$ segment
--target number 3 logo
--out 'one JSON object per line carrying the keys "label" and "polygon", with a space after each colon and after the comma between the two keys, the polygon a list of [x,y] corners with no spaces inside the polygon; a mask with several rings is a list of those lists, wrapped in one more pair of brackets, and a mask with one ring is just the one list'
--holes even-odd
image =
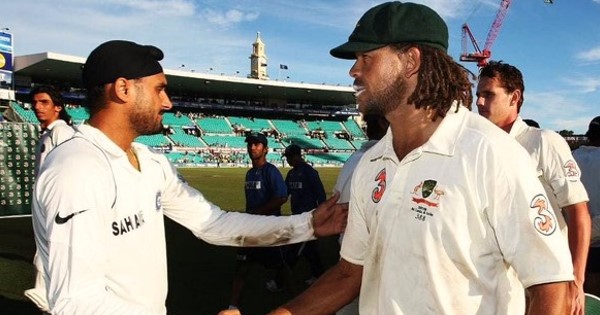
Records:
{"label": "number 3 logo", "polygon": [[372,200],[374,203],[378,203],[381,199],[385,191],[386,187],[386,169],[384,168],[376,175],[375,180],[376,182],[377,180],[377,185],[372,192]]}

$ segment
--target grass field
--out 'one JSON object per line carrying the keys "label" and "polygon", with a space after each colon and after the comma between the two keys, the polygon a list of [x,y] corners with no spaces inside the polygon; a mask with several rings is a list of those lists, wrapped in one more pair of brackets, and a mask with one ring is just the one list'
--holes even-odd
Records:
{"label": "grass field", "polygon": [[[166,227],[169,271],[169,292],[167,300],[168,314],[209,314],[214,314],[228,306],[234,266],[235,249],[230,247],[221,247],[210,245],[196,238],[187,230],[167,219]],[[33,267],[31,263],[35,249],[30,218],[0,218],[0,314],[39,314],[31,303],[21,293],[33,285]],[[207,199],[227,210],[242,210],[245,206],[243,187],[245,168],[196,168],[179,170],[191,185],[203,192]],[[258,266],[253,272],[244,290],[241,306],[244,315],[253,315],[264,314],[276,306],[288,300],[294,295],[290,292],[272,293],[266,290],[262,278],[264,270]],[[337,261],[339,248],[336,237],[319,239],[319,246],[325,266],[331,266]],[[332,191],[339,168],[318,168],[327,193]],[[308,266],[302,259],[294,270],[297,289],[302,290],[305,286],[302,281],[308,276]],[[289,214],[289,203],[285,203],[284,212]],[[281,169],[284,176],[289,169]]]}

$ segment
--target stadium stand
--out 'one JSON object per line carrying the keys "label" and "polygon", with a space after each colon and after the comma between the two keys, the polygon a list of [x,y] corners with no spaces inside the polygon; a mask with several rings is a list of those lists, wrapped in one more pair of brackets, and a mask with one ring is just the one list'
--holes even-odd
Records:
{"label": "stadium stand", "polygon": [[308,132],[303,125],[299,122],[289,120],[277,119],[271,119],[271,121],[274,126],[279,133],[285,136],[303,136],[308,134]]}
{"label": "stadium stand", "polygon": [[247,132],[257,132],[269,130],[272,130],[273,128],[268,120],[260,118],[254,118],[238,117],[232,116],[228,118],[235,131],[236,130],[244,130]]}
{"label": "stadium stand", "polygon": [[72,118],[73,124],[77,125],[82,123],[88,120],[90,116],[89,109],[86,107],[78,107],[66,106],[65,108],[67,112],[71,117]]}
{"label": "stadium stand", "polygon": [[31,104],[23,104],[23,105],[16,102],[10,102],[10,107],[21,119],[21,121],[31,123],[37,124],[38,122],[34,112],[31,108]]}
{"label": "stadium stand", "polygon": [[199,118],[196,118],[195,121],[199,127],[204,133],[209,134],[233,135],[232,129],[228,121],[223,117],[203,117]]}
{"label": "stadium stand", "polygon": [[365,139],[367,138],[365,134],[361,128],[356,121],[357,120],[352,119],[348,119],[345,123],[344,121],[343,124],[351,135],[355,138],[361,138]]}

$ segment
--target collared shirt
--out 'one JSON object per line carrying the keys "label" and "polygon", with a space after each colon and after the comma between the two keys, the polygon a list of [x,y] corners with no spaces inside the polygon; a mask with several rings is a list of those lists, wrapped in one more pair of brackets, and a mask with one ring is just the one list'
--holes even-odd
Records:
{"label": "collared shirt", "polygon": [[[256,214],[258,209],[260,208],[273,198],[287,198],[288,192],[283,177],[277,168],[272,164],[268,162],[261,166],[261,167],[249,169],[246,174],[245,181],[246,211],[249,213]],[[274,215],[281,215],[281,210],[279,207]]]}
{"label": "collared shirt", "polygon": [[573,156],[577,162],[581,170],[581,179],[589,195],[588,209],[592,218],[592,246],[596,247],[600,247],[600,147],[584,145],[573,151]]}
{"label": "collared shirt", "polygon": [[[348,224],[340,255],[349,262],[363,266],[360,305],[360,314],[476,314],[482,310],[490,314],[521,314],[525,313],[523,288],[542,283],[573,280],[573,270],[566,238],[558,231],[555,213],[549,205],[543,189],[524,149],[493,124],[461,107],[457,113],[450,110],[430,139],[399,161],[393,150],[391,131],[362,157],[353,177]],[[517,279],[510,268],[516,270]]]}
{"label": "collared shirt", "polygon": [[98,129],[83,124],[73,137],[48,154],[35,185],[32,211],[36,243],[43,266],[44,277],[48,288],[49,303],[53,314],[166,314],[165,303],[167,292],[167,274],[164,221],[165,215],[192,231],[196,236],[211,244],[233,246],[265,246],[277,244],[298,242],[314,239],[310,213],[294,216],[279,217],[271,216],[255,216],[242,213],[226,212],[205,199],[201,193],[188,185],[163,155],[139,143],[131,143],[140,164],[140,172],[131,165],[125,152]]}
{"label": "collared shirt", "polygon": [[314,209],[326,199],[326,194],[322,183],[318,173],[313,167],[304,162],[297,165],[290,170],[288,172],[285,180],[290,198],[291,208],[293,215]]}
{"label": "collared shirt", "polygon": [[523,146],[529,154],[537,170],[539,178],[544,188],[552,206],[556,210],[562,231],[566,236],[567,230],[567,225],[561,209],[566,206],[588,201],[588,196],[585,188],[580,179],[581,173],[568,145],[564,138],[557,133],[551,130],[541,129],[529,126],[518,116],[511,129],[510,134],[513,138]]}
{"label": "collared shirt", "polygon": [[45,159],[46,155],[55,147],[66,140],[72,137],[75,132],[72,127],[67,124],[64,120],[58,119],[53,122],[47,126],[47,127],[42,133],[36,147],[36,154],[35,171],[36,177],[39,172],[41,165]]}
{"label": "collared shirt", "polygon": [[350,198],[350,192],[351,182],[352,176],[358,163],[366,151],[379,141],[377,140],[370,140],[363,143],[359,149],[352,154],[344,164],[338,176],[334,187],[334,191],[337,191],[341,194],[338,200],[338,203],[344,203],[349,202]]}

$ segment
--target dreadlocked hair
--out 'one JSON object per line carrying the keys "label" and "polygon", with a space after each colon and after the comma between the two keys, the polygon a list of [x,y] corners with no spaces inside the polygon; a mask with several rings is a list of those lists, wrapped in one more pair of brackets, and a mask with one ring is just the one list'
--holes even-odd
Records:
{"label": "dreadlocked hair", "polygon": [[418,81],[415,90],[409,98],[408,103],[414,104],[416,108],[428,108],[435,109],[438,117],[444,117],[451,107],[454,101],[470,110],[473,99],[472,94],[472,84],[469,80],[469,71],[457,63],[445,52],[439,49],[430,46],[412,43],[414,44],[398,44],[392,45],[399,51],[405,51],[411,47],[417,47],[421,52],[421,65],[418,76]]}

